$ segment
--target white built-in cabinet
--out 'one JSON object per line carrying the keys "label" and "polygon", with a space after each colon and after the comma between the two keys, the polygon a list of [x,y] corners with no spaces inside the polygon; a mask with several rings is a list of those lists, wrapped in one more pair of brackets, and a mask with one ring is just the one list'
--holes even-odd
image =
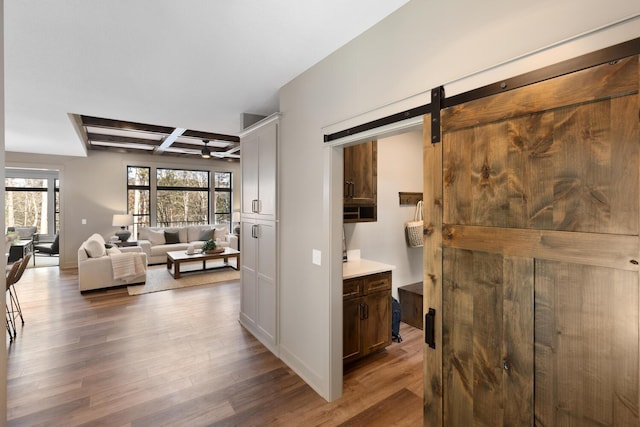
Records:
{"label": "white built-in cabinet", "polygon": [[278,125],[277,121],[268,123],[252,131],[241,139],[242,189],[242,201],[241,212],[243,217],[247,217],[276,220],[276,177]]}
{"label": "white built-in cabinet", "polygon": [[278,292],[277,275],[277,174],[278,116],[271,116],[248,130],[241,138],[241,183],[242,193],[240,247],[241,255],[241,298],[240,323],[277,356],[278,350],[277,298]]}

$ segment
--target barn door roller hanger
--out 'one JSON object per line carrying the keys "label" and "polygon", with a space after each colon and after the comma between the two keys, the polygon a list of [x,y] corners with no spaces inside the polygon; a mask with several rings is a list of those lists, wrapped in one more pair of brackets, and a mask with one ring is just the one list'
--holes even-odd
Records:
{"label": "barn door roller hanger", "polygon": [[440,111],[441,111],[443,105],[444,93],[444,86],[440,86],[431,90],[431,101],[430,105],[431,109],[431,143],[437,143],[441,141]]}

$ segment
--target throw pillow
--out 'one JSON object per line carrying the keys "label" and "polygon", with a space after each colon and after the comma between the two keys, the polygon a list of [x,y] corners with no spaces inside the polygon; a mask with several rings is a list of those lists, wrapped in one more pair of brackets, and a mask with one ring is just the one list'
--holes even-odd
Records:
{"label": "throw pillow", "polygon": [[165,239],[164,230],[160,230],[158,231],[149,229],[148,232],[149,241],[150,241],[152,245],[160,245],[165,244]]}
{"label": "throw pillow", "polygon": [[180,243],[179,232],[177,231],[164,231],[164,236],[166,245],[167,244],[175,244]]}
{"label": "throw pillow", "polygon": [[96,240],[88,240],[85,244],[85,250],[90,258],[95,258],[104,256],[106,252],[105,249],[104,244]]}
{"label": "throw pillow", "polygon": [[210,228],[208,228],[200,231],[199,237],[198,240],[205,241],[207,241],[214,238],[214,229]]}
{"label": "throw pillow", "polygon": [[226,226],[222,225],[223,226],[216,226],[215,229],[215,237],[214,237],[216,241],[218,240],[222,241],[226,240],[226,237],[228,233],[228,230]]}

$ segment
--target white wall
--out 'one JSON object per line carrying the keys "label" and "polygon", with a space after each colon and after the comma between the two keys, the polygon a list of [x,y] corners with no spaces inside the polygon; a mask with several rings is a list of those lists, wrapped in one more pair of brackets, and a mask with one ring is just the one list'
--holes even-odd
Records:
{"label": "white wall", "polygon": [[[6,152],[6,165],[17,167],[56,169],[60,171],[61,227],[60,250],[60,264],[62,268],[77,268],[77,249],[86,238],[95,232],[107,237],[113,235],[116,228],[111,225],[113,213],[126,213],[126,166],[146,166],[188,168],[213,171],[232,172],[234,190],[233,195],[234,209],[239,209],[240,197],[240,166],[238,162],[153,156],[140,154],[125,154],[91,151],[87,157],[51,156]],[[82,219],[86,219],[88,224],[82,225]]]}
{"label": "white wall", "polygon": [[[413,0],[392,15],[282,88],[280,94],[280,109],[282,113],[282,136],[280,154],[280,315],[281,357],[316,390],[327,399],[339,397],[342,385],[341,342],[341,191],[341,149],[328,148],[323,142],[323,127],[351,119],[356,123],[364,123],[367,113],[411,97],[418,105],[428,103],[428,91],[433,87],[454,82],[460,87],[472,80],[474,85],[493,83],[505,69],[512,75],[513,67],[490,68],[538,50],[539,55],[518,62],[517,72],[523,72],[640,36],[640,19],[635,18],[623,24],[587,35],[595,29],[640,14],[640,3],[623,0],[604,2],[593,0],[544,0],[536,2],[514,2],[510,0],[442,2]],[[311,263],[311,249],[322,250],[322,267]],[[489,71],[468,79],[464,77],[485,70]],[[551,45],[568,42],[552,49]]]}
{"label": "white wall", "polygon": [[378,216],[376,222],[351,223],[344,224],[347,248],[349,250],[359,249],[363,258],[390,264],[396,267],[392,272],[393,295],[397,298],[397,287],[422,281],[423,268],[422,248],[408,248],[404,233],[404,224],[414,218],[415,206],[399,205],[399,192],[422,192],[423,178],[422,131],[414,131],[386,138],[378,139],[378,159],[377,178]]}
{"label": "white wall", "polygon": [[[5,144],[5,120],[4,107],[5,103],[4,94],[4,31],[0,31],[0,164],[4,164],[5,156],[4,150]],[[6,395],[7,389],[7,356],[5,350],[0,353],[0,414],[7,414],[7,403]],[[0,22],[4,22],[4,1],[0,0]],[[0,416],[0,427],[6,427],[6,415]],[[0,341],[2,348],[6,348],[6,333],[3,332],[3,337]],[[4,209],[0,213],[0,224],[3,224],[4,229],[5,216]],[[6,269],[6,257],[2,257],[0,264],[1,268]],[[0,198],[4,201],[4,185],[0,191]],[[0,307],[6,304],[6,291]],[[3,254],[5,252],[6,243],[2,240]],[[4,169],[0,174],[0,177],[4,183]]]}

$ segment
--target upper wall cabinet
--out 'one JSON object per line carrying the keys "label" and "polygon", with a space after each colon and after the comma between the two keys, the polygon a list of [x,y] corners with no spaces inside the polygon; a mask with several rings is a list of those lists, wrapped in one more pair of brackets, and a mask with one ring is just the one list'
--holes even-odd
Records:
{"label": "upper wall cabinet", "polygon": [[252,218],[270,220],[276,220],[276,182],[278,121],[276,120],[251,132],[242,138],[242,197],[241,210],[244,218]]}
{"label": "upper wall cabinet", "polygon": [[344,222],[368,222],[377,220],[377,140],[364,143],[344,148]]}

